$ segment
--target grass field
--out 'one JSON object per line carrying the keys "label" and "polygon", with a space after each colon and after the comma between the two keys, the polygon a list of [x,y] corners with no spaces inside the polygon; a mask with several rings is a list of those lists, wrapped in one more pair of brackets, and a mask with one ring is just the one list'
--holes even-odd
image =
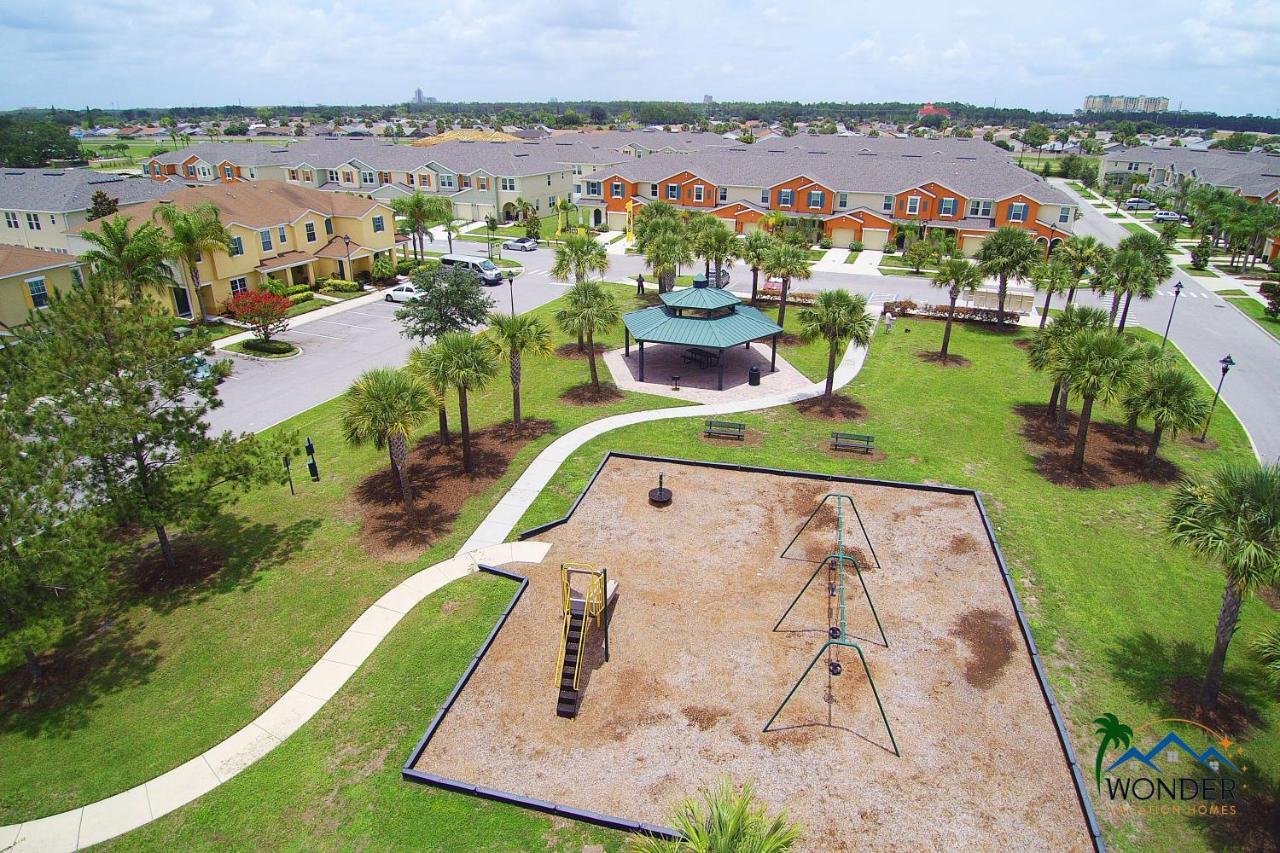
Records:
{"label": "grass field", "polygon": [[1096,201],[1098,196],[1078,181],[1069,181],[1068,186],[1079,195],[1086,200],[1091,201]]}
{"label": "grass field", "polygon": [[914,268],[899,255],[886,255],[882,257],[879,267],[880,272],[885,275],[928,277],[937,271],[935,267],[930,264],[923,265],[920,272],[916,272]]}
{"label": "grass field", "polygon": [[1245,296],[1226,297],[1226,301],[1233,305],[1273,336],[1280,340],[1280,318],[1271,317],[1266,314],[1264,305],[1251,297]]}
{"label": "grass field", "polygon": [[1212,278],[1216,278],[1220,276],[1211,269],[1197,270],[1190,264],[1177,264],[1178,268],[1193,276]]}
{"label": "grass field", "polygon": [[[858,430],[873,433],[888,457],[881,462],[829,455],[824,446],[831,424],[806,418],[790,407],[737,415],[761,441],[756,445],[712,445],[701,440],[697,421],[678,419],[625,428],[597,438],[572,455],[516,527],[521,529],[562,515],[608,449],[971,486],[983,491],[1079,754],[1092,755],[1094,718],[1106,710],[1133,724],[1173,713],[1166,687],[1175,677],[1201,674],[1221,594],[1221,574],[1168,542],[1162,530],[1166,489],[1144,483],[1097,490],[1056,487],[1041,477],[1019,431],[1018,405],[1045,401],[1049,382],[1027,368],[1023,352],[993,330],[956,325],[952,351],[971,359],[971,367],[942,369],[916,359],[914,352],[938,347],[942,323],[904,319],[891,335],[878,335],[867,364],[847,391],[869,409]],[[213,849],[239,838],[295,849],[317,845],[344,849],[449,848],[461,837],[478,850],[577,849],[586,842],[617,850],[621,838],[486,801],[443,793],[400,782],[398,768],[511,593],[509,583],[475,576],[438,592],[415,610],[346,686],[307,726],[262,761],[209,795],[112,845],[119,849]],[[1280,751],[1276,700],[1256,683],[1243,646],[1277,617],[1256,599],[1247,602],[1227,668],[1226,690],[1246,696],[1260,719],[1244,738],[1252,790],[1274,795]],[[1111,846],[1128,849],[1236,847],[1223,826],[1175,816],[1128,817],[1103,804],[1100,810]],[[1217,461],[1251,457],[1243,431],[1228,411],[1220,409],[1211,431],[1217,451],[1170,440],[1162,453],[1185,471],[1201,470]],[[1099,417],[1116,422],[1120,413],[1104,406]]]}

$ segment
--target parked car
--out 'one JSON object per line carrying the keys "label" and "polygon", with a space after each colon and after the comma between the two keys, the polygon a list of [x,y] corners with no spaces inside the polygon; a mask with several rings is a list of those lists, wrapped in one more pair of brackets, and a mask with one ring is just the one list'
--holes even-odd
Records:
{"label": "parked car", "polygon": [[484,285],[498,285],[505,281],[502,271],[490,260],[482,257],[456,254],[443,255],[440,260],[442,267],[451,268],[460,267],[474,272],[481,280]]}
{"label": "parked car", "polygon": [[1135,197],[1125,201],[1123,207],[1128,210],[1149,210],[1154,209],[1157,205],[1153,202],[1143,198]]}
{"label": "parked car", "polygon": [[524,237],[514,238],[503,243],[503,248],[515,251],[533,251],[537,249],[538,245],[538,241],[536,238]]}
{"label": "parked car", "polygon": [[729,286],[730,280],[730,274],[728,269],[722,269],[719,274],[719,279],[717,279],[716,271],[713,268],[707,278],[709,286],[723,289]]}
{"label": "parked car", "polygon": [[184,357],[184,361],[194,369],[195,380],[202,381],[216,374],[217,382],[221,383],[229,372],[229,363],[225,360],[212,364],[207,358],[193,353],[192,355]]}
{"label": "parked car", "polygon": [[412,283],[408,283],[398,285],[388,290],[385,297],[386,301],[391,302],[406,302],[416,298],[420,295],[421,291]]}
{"label": "parked car", "polygon": [[1182,216],[1176,212],[1168,210],[1159,210],[1154,213],[1152,218],[1154,222],[1182,222]]}

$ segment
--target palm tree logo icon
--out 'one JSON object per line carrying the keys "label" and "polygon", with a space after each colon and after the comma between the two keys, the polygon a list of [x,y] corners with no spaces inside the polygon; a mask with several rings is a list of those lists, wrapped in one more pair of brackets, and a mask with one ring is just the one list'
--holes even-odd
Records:
{"label": "palm tree logo icon", "polygon": [[1113,745],[1125,748],[1129,748],[1133,732],[1131,727],[1120,722],[1115,714],[1108,712],[1093,721],[1100,727],[1094,732],[1102,738],[1095,758],[1095,779],[1099,795],[1101,790],[1101,779],[1103,762],[1106,752]]}

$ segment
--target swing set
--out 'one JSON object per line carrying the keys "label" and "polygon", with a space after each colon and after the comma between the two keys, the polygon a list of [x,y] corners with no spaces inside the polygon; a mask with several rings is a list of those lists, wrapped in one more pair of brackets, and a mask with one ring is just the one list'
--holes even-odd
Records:
{"label": "swing set", "polygon": [[839,651],[843,648],[852,649],[857,653],[891,742],[895,756],[901,755],[862,648],[848,638],[846,604],[846,564],[851,564],[863,590],[880,633],[883,646],[888,649],[889,644],[856,556],[845,553],[844,532],[844,500],[849,503],[878,570],[880,565],[853,497],[842,493],[827,493],[783,551],[782,556],[786,554],[829,500],[834,500],[837,513],[835,552],[826,556],[806,581],[773,628],[775,633],[822,570],[827,569],[827,591],[828,637],[762,730],[767,732],[818,662],[825,657],[829,677],[836,677],[844,673]]}

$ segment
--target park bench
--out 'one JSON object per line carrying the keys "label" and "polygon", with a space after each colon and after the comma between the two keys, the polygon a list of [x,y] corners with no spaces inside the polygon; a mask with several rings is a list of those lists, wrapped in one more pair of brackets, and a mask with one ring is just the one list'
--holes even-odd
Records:
{"label": "park bench", "polygon": [[874,439],[871,435],[837,432],[832,432],[832,449],[839,450],[859,450],[865,453],[870,454],[874,448]]}
{"label": "park bench", "polygon": [[745,438],[745,423],[711,420],[707,420],[704,434],[708,437],[714,437],[735,438],[741,440]]}

